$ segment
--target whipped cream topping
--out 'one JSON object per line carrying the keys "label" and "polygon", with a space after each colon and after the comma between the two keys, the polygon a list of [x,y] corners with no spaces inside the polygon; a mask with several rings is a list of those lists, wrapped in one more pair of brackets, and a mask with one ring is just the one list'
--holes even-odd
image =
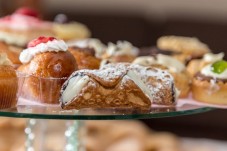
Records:
{"label": "whipped cream topping", "polygon": [[137,64],[145,66],[150,66],[154,64],[160,64],[165,66],[169,68],[168,69],[172,72],[174,72],[178,73],[183,71],[184,69],[185,71],[185,65],[183,64],[179,61],[172,57],[165,55],[159,54],[156,56],[156,60],[154,57],[145,56],[143,57],[139,57],[133,61],[133,64]]}
{"label": "whipped cream topping", "polygon": [[112,42],[108,43],[108,46],[106,50],[106,53],[108,57],[112,56],[123,55],[128,55],[137,56],[139,52],[139,49],[133,46],[130,42],[126,41],[117,41],[117,44],[111,43]]}
{"label": "whipped cream topping", "polygon": [[51,23],[43,21],[35,17],[19,14],[12,14],[11,16],[7,16],[0,19],[0,28],[9,28],[17,30],[24,30],[36,28],[50,28],[52,27]]}
{"label": "whipped cream topping", "polygon": [[215,80],[215,78],[222,79],[227,79],[227,69],[223,72],[219,74],[213,72],[212,69],[212,64],[208,64],[210,65],[205,66],[201,71],[202,74],[206,76],[213,77]]}
{"label": "whipped cream topping", "polygon": [[37,54],[45,52],[52,52],[67,51],[68,47],[66,43],[62,40],[58,40],[54,39],[56,40],[49,41],[46,43],[41,43],[37,45],[34,47],[30,47],[22,51],[19,58],[22,63],[26,63],[30,62],[31,59]]}
{"label": "whipped cream topping", "polygon": [[7,54],[3,53],[0,53],[0,65],[12,65],[12,62],[8,59]]}
{"label": "whipped cream topping", "polygon": [[70,47],[77,46],[75,47],[86,48],[92,48],[94,49],[96,53],[95,52],[96,57],[100,57],[99,58],[103,55],[104,51],[106,48],[106,46],[98,39],[93,38],[89,38],[89,39],[78,40],[74,40],[67,42],[67,45]]}
{"label": "whipped cream topping", "polygon": [[204,61],[212,63],[223,59],[224,55],[224,53],[222,52],[217,54],[209,53],[208,53],[203,56],[203,59]]}
{"label": "whipped cream topping", "polygon": [[72,77],[69,81],[67,86],[65,90],[63,91],[61,100],[63,101],[63,104],[69,103],[71,101],[76,97],[78,96],[80,92],[85,86],[89,81],[91,79],[87,76],[83,76],[77,75],[79,76]]}

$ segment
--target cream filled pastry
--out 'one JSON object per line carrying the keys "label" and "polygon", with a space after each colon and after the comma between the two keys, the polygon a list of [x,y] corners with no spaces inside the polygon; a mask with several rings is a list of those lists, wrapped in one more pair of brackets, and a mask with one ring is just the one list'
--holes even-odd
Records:
{"label": "cream filled pastry", "polygon": [[180,98],[184,98],[187,97],[190,90],[190,77],[186,70],[185,65],[181,63],[181,62],[170,56],[159,54],[158,53],[155,57],[147,56],[137,57],[133,62],[133,64],[138,64],[144,66],[150,67],[154,66],[160,68],[159,64],[160,65],[163,65],[160,67],[163,68],[162,66],[167,67],[167,69],[171,74],[174,78],[174,80],[176,87],[180,92],[179,96]]}
{"label": "cream filled pastry", "polygon": [[26,8],[21,8],[11,15],[4,17],[0,19],[0,41],[4,41],[8,44],[23,47],[25,47],[29,41],[41,35],[46,36],[53,36],[52,25],[51,23],[44,21],[38,18],[38,14],[33,10]]}
{"label": "cream filled pastry", "polygon": [[68,41],[67,44],[69,47],[74,47],[83,48],[87,49],[85,48],[91,48],[95,50],[95,56],[98,58],[102,58],[100,57],[104,54],[106,47],[99,39],[91,38],[87,38],[89,39],[74,40]]}
{"label": "cream filled pastry", "polygon": [[195,59],[191,60],[187,66],[187,70],[191,76],[192,77],[197,73],[204,67],[207,65],[223,59],[225,54],[223,52],[221,53],[216,54],[210,53],[208,53],[204,55],[202,59]]}
{"label": "cream filled pastry", "polygon": [[178,52],[172,56],[174,57],[180,61],[185,64],[192,59],[199,58],[203,57],[203,55],[210,52],[210,50],[208,46],[200,41],[200,40],[194,37],[173,36],[161,36],[157,41],[157,47],[160,49],[173,52]]}
{"label": "cream filled pastry", "polygon": [[110,107],[119,108],[135,108],[144,110],[150,109],[151,103],[149,98],[150,92],[148,88],[133,70],[118,70],[117,72],[115,68],[107,68],[109,69],[97,70],[81,70],[74,72],[64,84],[61,90],[60,102],[63,109],[71,109],[94,108],[112,108]]}
{"label": "cream filled pastry", "polygon": [[223,60],[210,64],[209,64],[206,66],[199,72],[195,75],[193,79],[192,88],[193,98],[199,101],[215,104],[218,104],[223,105],[221,104],[227,105],[227,62]]}
{"label": "cream filled pastry", "polygon": [[81,70],[74,72],[64,84],[61,90],[60,102],[63,109],[70,109],[93,108],[103,108],[114,107],[148,109],[151,107],[151,104],[157,104],[174,105],[176,100],[175,88],[174,85],[173,78],[167,71],[156,68],[151,68],[125,63],[113,63],[105,65],[99,70]]}
{"label": "cream filled pastry", "polygon": [[117,41],[117,43],[116,44],[112,43],[108,43],[108,45],[105,52],[102,57],[104,58],[102,59],[107,59],[111,61],[112,62],[131,62],[138,56],[139,50],[139,49],[132,45],[130,42],[126,41]]}
{"label": "cream filled pastry", "polygon": [[17,79],[16,72],[12,66],[12,62],[8,59],[6,54],[2,53],[0,53],[0,109],[8,108],[13,107],[15,107],[17,102],[17,96],[16,96],[18,88],[18,83],[17,85],[18,80]]}
{"label": "cream filled pastry", "polygon": [[[55,104],[58,103],[59,92],[62,84],[71,73],[77,70],[77,66],[76,61],[73,56],[69,51],[68,53],[68,47],[64,41],[51,37],[40,37],[28,43],[28,48],[23,51],[20,56],[20,60],[24,64],[18,68],[18,70],[29,77],[25,79],[23,86],[22,92],[22,96],[34,101],[41,103]],[[51,91],[47,90],[51,89]]]}

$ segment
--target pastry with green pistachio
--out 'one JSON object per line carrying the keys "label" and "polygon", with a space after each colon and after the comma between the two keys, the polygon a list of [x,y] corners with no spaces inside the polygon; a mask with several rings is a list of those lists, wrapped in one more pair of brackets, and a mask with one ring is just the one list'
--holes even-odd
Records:
{"label": "pastry with green pistachio", "polygon": [[208,103],[215,104],[223,105],[227,105],[227,61],[221,60],[220,60],[208,65],[203,68],[200,72],[196,74],[194,78],[193,77],[192,88],[193,98],[196,100]]}

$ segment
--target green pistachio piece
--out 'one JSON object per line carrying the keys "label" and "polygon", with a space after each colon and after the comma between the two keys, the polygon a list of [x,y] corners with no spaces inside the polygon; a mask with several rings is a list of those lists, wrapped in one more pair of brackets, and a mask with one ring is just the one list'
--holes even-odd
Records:
{"label": "green pistachio piece", "polygon": [[219,61],[218,61],[212,64],[212,70],[211,68],[212,72],[219,74],[220,74],[226,70],[227,68],[227,61],[221,60]]}

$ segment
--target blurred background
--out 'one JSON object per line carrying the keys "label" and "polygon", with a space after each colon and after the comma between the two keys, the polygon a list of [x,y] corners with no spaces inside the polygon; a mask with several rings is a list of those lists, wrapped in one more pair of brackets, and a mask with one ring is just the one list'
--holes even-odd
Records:
{"label": "blurred background", "polygon": [[[114,42],[118,40],[127,40],[139,47],[152,46],[156,44],[157,38],[163,35],[174,35],[198,37],[202,41],[207,44],[215,52],[219,52],[223,51],[227,54],[227,0],[192,0],[188,1],[184,0],[64,0],[66,1],[58,0],[0,0],[0,16],[10,14],[17,8],[21,6],[29,6],[38,10],[42,15],[43,19],[52,21],[57,14],[62,13],[66,14],[70,20],[74,20],[83,23],[88,26],[92,33],[92,37],[98,38],[105,43],[110,41]],[[217,109],[210,112],[194,115],[179,117],[158,119],[140,120],[152,129],[156,131],[167,131],[181,137],[194,138],[204,138],[227,141],[227,121],[225,117],[227,114],[226,110]]]}

